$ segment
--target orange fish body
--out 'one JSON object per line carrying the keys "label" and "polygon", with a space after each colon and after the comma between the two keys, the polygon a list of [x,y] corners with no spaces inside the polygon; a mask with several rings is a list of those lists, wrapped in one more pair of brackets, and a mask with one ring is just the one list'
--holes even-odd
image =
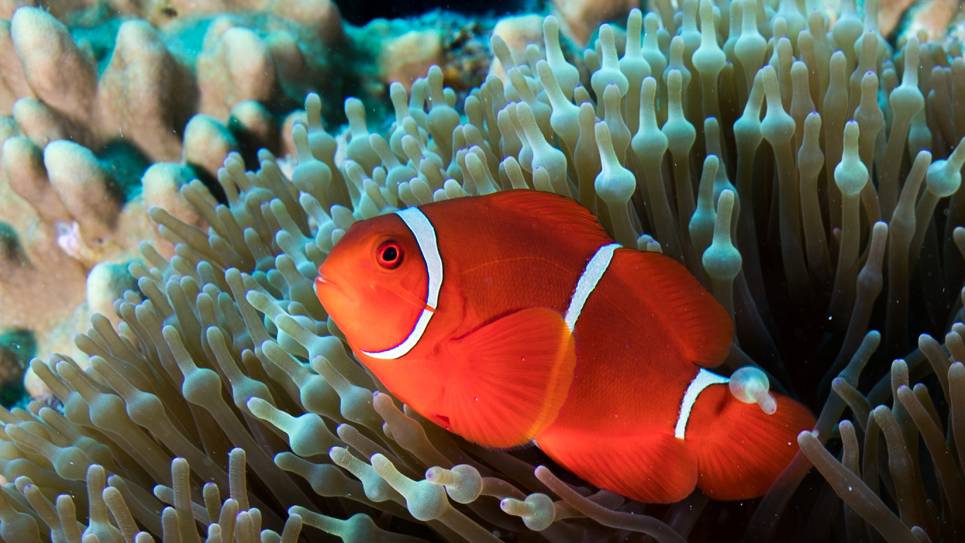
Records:
{"label": "orange fish body", "polygon": [[315,291],[356,355],[393,394],[431,421],[473,442],[492,447],[512,447],[534,441],[548,456],[591,483],[641,501],[667,503],[681,500],[697,487],[714,499],[742,499],[762,495],[796,452],[796,433],[814,425],[809,411],[792,400],[776,394],[777,412],[768,416],[759,406],[738,401],[728,390],[727,379],[706,370],[722,363],[729,350],[734,329],[727,313],[682,265],[662,255],[617,247],[585,207],[547,192],[512,191],[431,204],[357,223],[345,234],[321,268]]}

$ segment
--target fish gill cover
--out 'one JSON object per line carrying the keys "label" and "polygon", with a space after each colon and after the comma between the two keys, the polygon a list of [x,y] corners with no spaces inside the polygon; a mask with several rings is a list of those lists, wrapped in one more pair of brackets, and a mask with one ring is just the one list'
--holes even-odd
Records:
{"label": "fish gill cover", "polygon": [[[348,541],[826,540],[953,541],[965,537],[965,323],[961,323],[965,198],[960,190],[965,151],[965,60],[962,55],[960,6],[952,1],[866,3],[860,15],[851,2],[660,0],[626,15],[634,2],[555,1],[551,18],[526,14],[481,22],[437,14],[352,27],[327,0],[295,2],[178,2],[49,4],[48,11],[0,1],[0,83],[3,240],[1,291],[4,327],[33,331],[41,357],[31,362],[35,400],[2,414],[0,437],[0,537],[5,541],[315,541],[324,533]],[[523,187],[560,193],[593,208],[621,244],[663,252],[685,262],[734,316],[738,333],[729,368],[754,362],[818,413],[816,428],[797,437],[801,452],[762,500],[718,504],[697,493],[672,506],[649,506],[589,488],[530,449],[494,452],[456,439],[398,404],[351,358],[311,291],[317,266],[354,221],[432,201]],[[495,60],[485,81],[473,83],[487,56],[478,36],[491,32]],[[394,118],[370,133],[365,110],[377,118],[390,102]],[[344,103],[349,129],[335,138],[344,95],[361,95]],[[89,330],[67,341],[92,312]]]}

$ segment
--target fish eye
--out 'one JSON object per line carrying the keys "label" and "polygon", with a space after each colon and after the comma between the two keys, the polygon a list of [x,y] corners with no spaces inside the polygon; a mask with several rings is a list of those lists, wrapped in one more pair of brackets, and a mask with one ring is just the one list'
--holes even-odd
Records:
{"label": "fish eye", "polygon": [[401,264],[403,256],[403,249],[396,241],[391,240],[381,243],[376,252],[376,257],[380,266],[387,269],[395,269]]}

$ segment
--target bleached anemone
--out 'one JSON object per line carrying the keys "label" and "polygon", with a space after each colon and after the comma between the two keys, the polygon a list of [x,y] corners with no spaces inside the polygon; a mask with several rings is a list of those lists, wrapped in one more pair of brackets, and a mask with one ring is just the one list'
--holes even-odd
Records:
{"label": "bleached anemone", "polygon": [[[231,155],[217,177],[226,199],[218,203],[198,181],[182,190],[210,227],[205,232],[160,210],[151,215],[177,250],[169,262],[145,244],[142,262],[131,267],[139,286],[117,301],[118,327],[99,317],[77,342],[92,362],[86,371],[64,356],[31,364],[64,409],[37,403],[1,415],[0,466],[8,482],[0,495],[0,537],[7,541],[292,541],[317,537],[306,525],[349,541],[621,540],[636,533],[661,541],[779,538],[782,532],[863,539],[868,535],[894,541],[953,540],[962,535],[965,385],[963,327],[959,302],[965,246],[960,171],[965,160],[965,111],[952,97],[965,95],[965,64],[959,44],[909,37],[897,51],[876,32],[876,3],[870,2],[864,22],[846,5],[834,18],[791,2],[687,0],[678,15],[663,1],[651,13],[631,12],[625,32],[603,25],[594,47],[575,60],[561,51],[555,18],[543,22],[544,42],[519,52],[492,41],[506,78],[490,77],[459,109],[436,67],[407,91],[399,84],[389,89],[396,119],[386,134],[369,133],[360,101],[345,103],[351,134],[336,163],[337,142],[320,125],[321,98],[306,100],[307,122],[292,129],[298,153],[289,165],[262,151],[258,171],[245,171],[241,157]],[[493,451],[466,444],[396,404],[350,356],[312,294],[317,266],[353,222],[406,206],[521,187],[560,193],[587,205],[623,245],[661,251],[685,262],[735,317],[738,331],[730,367],[755,363],[775,387],[808,401],[820,414],[815,431],[799,436],[802,452],[760,502],[712,503],[698,493],[673,506],[656,508],[590,489],[548,466],[536,450]],[[760,372],[735,392],[760,397]],[[806,478],[811,461],[826,479]]]}

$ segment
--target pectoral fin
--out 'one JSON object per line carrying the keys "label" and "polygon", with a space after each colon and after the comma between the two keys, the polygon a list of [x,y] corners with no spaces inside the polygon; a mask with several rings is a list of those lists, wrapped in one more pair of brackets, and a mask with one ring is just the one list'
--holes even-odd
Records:
{"label": "pectoral fin", "polygon": [[435,417],[451,430],[469,440],[486,446],[504,448],[525,444],[554,420],[565,400],[572,380],[575,363],[575,351],[573,339],[561,315],[555,311],[543,308],[531,308],[512,313],[487,324],[463,337],[451,341],[445,346],[449,359],[448,378],[439,413]]}

